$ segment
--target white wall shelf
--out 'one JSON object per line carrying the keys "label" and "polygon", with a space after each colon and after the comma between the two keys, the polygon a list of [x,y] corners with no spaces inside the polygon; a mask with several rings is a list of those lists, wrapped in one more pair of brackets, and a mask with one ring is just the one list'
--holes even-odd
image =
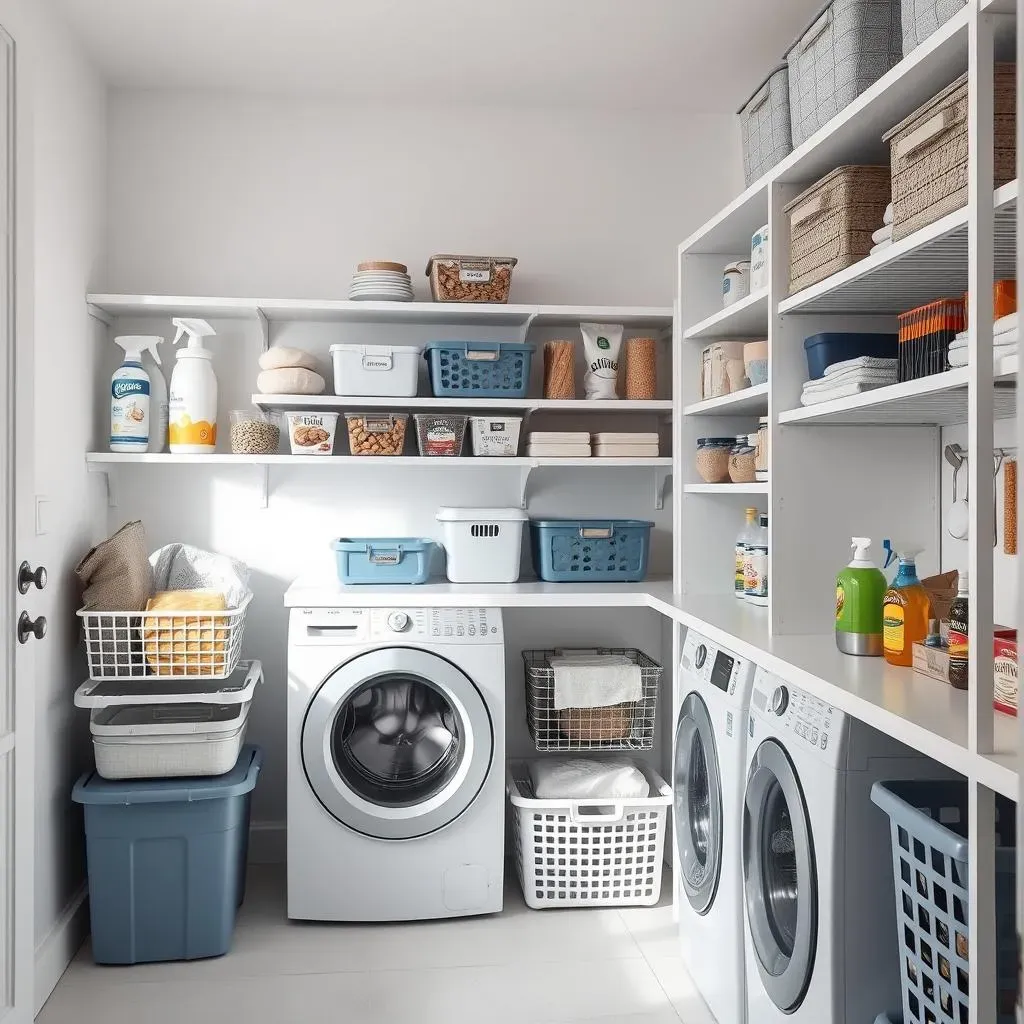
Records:
{"label": "white wall shelf", "polygon": [[342,411],[376,408],[404,410],[427,410],[448,409],[476,413],[496,410],[527,413],[548,412],[611,414],[649,414],[670,415],[674,404],[670,399],[645,401],[625,400],[559,400],[536,398],[482,399],[464,398],[439,398],[426,396],[411,398],[394,398],[324,395],[277,395],[253,394],[251,400],[254,405],[269,410],[319,410]]}
{"label": "white wall shelf", "polygon": [[766,338],[769,312],[767,288],[763,288],[718,311],[684,331],[683,338],[690,340],[710,339],[725,337],[735,338],[746,337]]}
{"label": "white wall shelf", "polygon": [[690,404],[683,408],[683,416],[765,415],[768,411],[768,384],[764,383],[740,391]]}
{"label": "white wall shelf", "polygon": [[757,482],[745,484],[738,484],[729,482],[716,484],[702,483],[683,484],[682,491],[687,494],[720,495],[768,495],[768,482]]}

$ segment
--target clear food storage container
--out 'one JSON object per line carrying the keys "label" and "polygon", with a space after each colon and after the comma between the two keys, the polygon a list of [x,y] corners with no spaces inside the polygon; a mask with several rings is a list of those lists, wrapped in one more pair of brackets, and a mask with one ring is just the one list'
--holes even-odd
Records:
{"label": "clear food storage container", "polygon": [[465,415],[453,414],[416,414],[417,438],[420,456],[440,457],[461,456],[466,428],[469,417]]}
{"label": "clear food storage container", "polygon": [[508,302],[512,272],[517,263],[517,258],[439,254],[431,257],[427,264],[426,273],[430,281],[433,300],[439,302]]}
{"label": "clear food storage container", "polygon": [[480,416],[472,416],[470,420],[471,424],[472,446],[474,456],[493,457],[513,457],[517,455],[522,417]]}
{"label": "clear food storage container", "polygon": [[230,414],[230,443],[232,453],[255,455],[275,454],[279,451],[280,437],[280,427],[274,419],[259,410],[232,410]]}
{"label": "clear food storage container", "polygon": [[383,345],[335,344],[330,346],[334,375],[334,390],[337,395],[368,397],[415,397],[417,393],[419,362],[422,345]]}
{"label": "clear food storage container", "polygon": [[408,415],[404,413],[347,413],[346,417],[351,455],[356,456],[401,456],[404,446]]}
{"label": "clear food storage container", "polygon": [[329,412],[320,413],[300,412],[288,412],[287,416],[290,448],[292,455],[308,455],[329,456],[333,453],[339,413]]}

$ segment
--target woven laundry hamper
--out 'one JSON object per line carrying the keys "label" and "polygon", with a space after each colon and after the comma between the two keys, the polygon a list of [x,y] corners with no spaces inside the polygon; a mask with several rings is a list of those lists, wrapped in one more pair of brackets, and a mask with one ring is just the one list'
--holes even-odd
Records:
{"label": "woven laundry hamper", "polygon": [[[966,73],[887,133],[883,139],[891,145],[893,217],[893,241],[898,240],[968,204],[968,77]],[[998,63],[995,67],[995,134],[994,173],[996,188],[1016,177],[1016,64]]]}
{"label": "woven laundry hamper", "polygon": [[901,0],[833,0],[822,8],[785,56],[788,64],[793,147],[799,146],[902,59]]}
{"label": "woven laundry hamper", "polygon": [[890,175],[888,166],[851,166],[838,167],[786,206],[784,211],[790,220],[790,294],[812,285],[857,262],[868,255],[872,246],[872,233],[882,225],[885,211],[890,199]]}
{"label": "woven laundry hamper", "polygon": [[765,174],[792,151],[788,64],[783,63],[772,71],[738,112],[740,118],[745,181],[748,186]]}
{"label": "woven laundry hamper", "polygon": [[907,55],[936,31],[943,24],[965,7],[967,0],[902,0],[901,20],[903,39],[903,56]]}

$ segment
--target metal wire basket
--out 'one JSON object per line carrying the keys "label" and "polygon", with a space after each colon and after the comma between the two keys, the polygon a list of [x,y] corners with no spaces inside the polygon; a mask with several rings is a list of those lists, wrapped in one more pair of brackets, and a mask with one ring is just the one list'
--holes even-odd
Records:
{"label": "metal wire basket", "polygon": [[247,609],[252,597],[250,593],[237,608],[213,611],[168,610],[140,612],[125,612],[80,610],[90,678],[94,680],[142,680],[159,678],[224,679],[234,671],[240,659]]}
{"label": "metal wire basket", "polygon": [[[528,727],[537,749],[543,751],[623,750],[650,750],[653,746],[658,693],[662,667],[637,649],[620,649],[598,648],[585,651],[549,650],[523,651],[526,682],[526,700]],[[567,653],[623,655],[641,668],[641,696],[640,700],[603,707],[555,709],[555,674],[549,659]]]}

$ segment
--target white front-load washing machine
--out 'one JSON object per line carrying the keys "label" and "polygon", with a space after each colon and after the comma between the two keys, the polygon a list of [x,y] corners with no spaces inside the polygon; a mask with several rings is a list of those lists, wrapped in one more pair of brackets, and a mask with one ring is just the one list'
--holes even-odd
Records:
{"label": "white front-load washing machine", "polygon": [[864,1024],[884,1012],[899,1018],[901,961],[893,922],[895,911],[888,818],[870,800],[870,788],[875,780],[935,777],[947,774],[939,765],[759,667],[756,674],[748,716],[743,852],[748,1020],[760,1024]]}
{"label": "white front-load washing machine", "polygon": [[746,1011],[744,984],[741,837],[743,814],[745,720],[755,666],[690,629],[684,641],[680,667],[673,760],[675,851],[675,893],[683,960],[695,984],[719,1024],[742,1024]]}
{"label": "white front-load washing machine", "polygon": [[300,919],[350,921],[394,921],[492,913],[502,910],[504,851],[504,745],[505,663],[500,609],[296,607],[290,614],[288,666],[288,916]]}

